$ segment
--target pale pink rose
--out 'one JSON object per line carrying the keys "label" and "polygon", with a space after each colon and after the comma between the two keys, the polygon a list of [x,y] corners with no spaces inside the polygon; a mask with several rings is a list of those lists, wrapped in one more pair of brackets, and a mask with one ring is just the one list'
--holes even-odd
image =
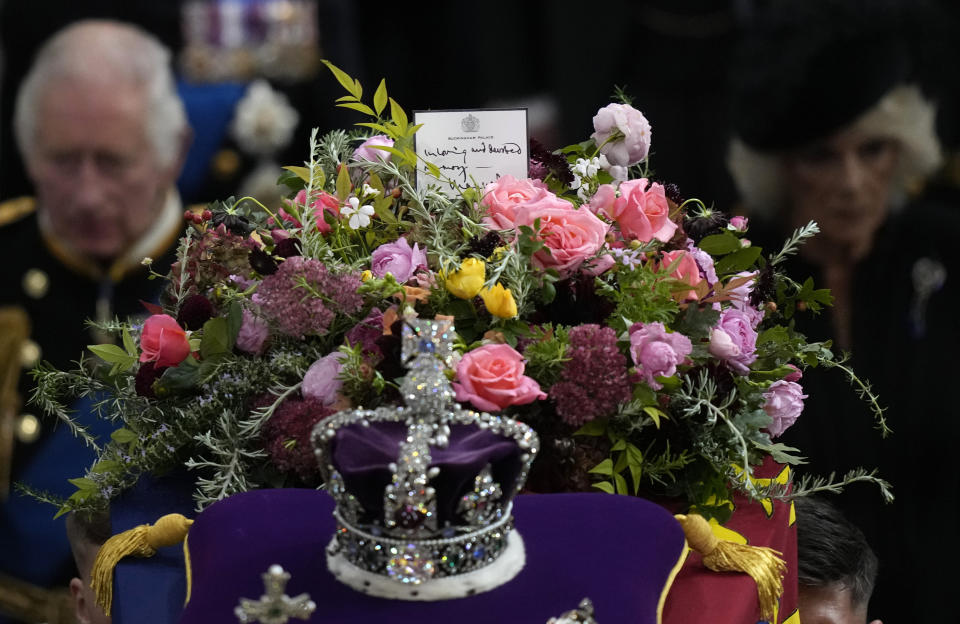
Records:
{"label": "pale pink rose", "polygon": [[803,410],[804,405],[803,401],[808,395],[803,394],[803,389],[799,384],[791,381],[781,380],[773,383],[763,395],[766,401],[763,408],[772,421],[767,430],[771,438],[776,438],[783,434],[789,427],[793,425]]}
{"label": "pale pink rose", "polygon": [[269,330],[267,322],[253,314],[250,310],[243,309],[242,322],[236,341],[237,348],[247,353],[258,355],[262,353],[267,338],[269,334]]}
{"label": "pale pink rose", "polygon": [[[651,138],[651,125],[641,112],[628,105],[613,103],[599,110],[593,119],[594,131],[591,137],[612,166],[628,167],[643,161],[648,155]],[[622,138],[606,141],[618,132],[622,134]]]}
{"label": "pale pink rose", "polygon": [[411,246],[404,236],[395,241],[379,246],[372,252],[371,261],[371,273],[378,278],[384,277],[387,273],[391,273],[400,284],[406,283],[418,269],[427,268],[427,258],[425,252],[415,243]]}
{"label": "pale pink rose", "polygon": [[529,222],[523,216],[532,208],[553,208],[573,210],[572,204],[557,197],[542,181],[534,179],[517,180],[508,174],[486,186],[480,205],[486,210],[486,215],[483,219],[484,224],[491,228],[505,230],[515,228],[520,221]]}
{"label": "pale pink rose", "polygon": [[732,216],[729,221],[729,225],[730,229],[740,232],[745,232],[748,228],[748,218],[741,216]]}
{"label": "pale pink rose", "polygon": [[547,397],[535,380],[524,375],[525,365],[522,355],[507,344],[489,344],[465,353],[456,368],[457,381],[452,384],[456,394],[457,401],[471,403],[478,409],[485,411],[497,411],[512,405],[524,405]]}
{"label": "pale pink rose", "polygon": [[613,205],[616,199],[616,188],[610,184],[604,184],[599,186],[597,190],[587,206],[595,215],[603,215],[612,218]]}
{"label": "pale pink rose", "polygon": [[[700,268],[693,256],[688,252],[684,250],[674,250],[676,251],[664,252],[661,260],[657,266],[657,270],[664,268],[668,268],[676,262],[676,266],[670,274],[670,277],[686,283],[691,286],[695,286],[700,283],[703,279],[700,273]],[[684,295],[686,299],[694,300],[698,298],[696,291],[690,290]]]}
{"label": "pale pink rose", "polygon": [[630,329],[630,353],[638,371],[650,387],[655,390],[662,389],[662,384],[656,381],[656,377],[669,377],[676,374],[676,366],[682,363],[692,351],[692,344],[688,337],[680,333],[668,333],[662,323],[655,322],[646,324],[636,323]]}
{"label": "pale pink rose", "polygon": [[764,312],[750,304],[750,296],[754,287],[757,274],[757,272],[748,272],[744,271],[736,274],[733,278],[744,277],[749,277],[750,280],[734,288],[727,291],[730,297],[732,307],[745,313],[749,319],[753,328],[757,327],[764,317]]}
{"label": "pale pink rose", "polygon": [[391,153],[387,151],[375,148],[374,146],[394,147],[394,140],[384,135],[375,135],[363,142],[354,152],[352,156],[354,160],[365,160],[371,162],[381,161],[385,163],[389,162],[391,158]]}
{"label": "pale pink rose", "polygon": [[605,243],[605,238],[609,226],[587,209],[547,207],[548,208],[533,208],[526,212],[525,219],[516,224],[533,226],[536,219],[540,220],[539,235],[549,253],[543,250],[535,252],[531,259],[532,263],[539,268],[554,268],[563,276],[575,270],[587,259],[595,256]]}
{"label": "pale pink rose", "polygon": [[337,399],[342,383],[338,376],[342,368],[342,359],[346,357],[344,353],[334,351],[320,358],[310,366],[304,376],[301,387],[301,393],[305,399],[312,399],[320,401],[326,406],[333,404]]}
{"label": "pale pink rose", "polygon": [[672,238],[677,228],[676,224],[669,219],[669,207],[663,186],[655,182],[650,184],[646,177],[624,182],[619,186],[620,196],[614,202],[612,207],[607,213],[610,218],[617,222],[624,237],[645,242],[655,239],[666,242]]}
{"label": "pale pink rose", "polygon": [[749,365],[756,360],[756,343],[757,333],[752,326],[750,318],[742,311],[730,308],[722,312],[717,326],[712,329],[708,351],[713,355],[724,362],[736,373],[743,375],[749,373]]}

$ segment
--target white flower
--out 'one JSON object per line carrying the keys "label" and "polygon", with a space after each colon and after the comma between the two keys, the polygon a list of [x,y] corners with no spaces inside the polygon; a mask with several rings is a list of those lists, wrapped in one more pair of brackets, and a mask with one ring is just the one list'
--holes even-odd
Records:
{"label": "white flower", "polygon": [[371,219],[375,212],[372,206],[368,205],[361,206],[358,197],[351,197],[347,200],[348,205],[342,208],[341,215],[348,218],[348,227],[354,230],[369,226]]}
{"label": "white flower", "polygon": [[364,183],[362,189],[361,196],[376,196],[380,194],[380,191],[366,183]]}

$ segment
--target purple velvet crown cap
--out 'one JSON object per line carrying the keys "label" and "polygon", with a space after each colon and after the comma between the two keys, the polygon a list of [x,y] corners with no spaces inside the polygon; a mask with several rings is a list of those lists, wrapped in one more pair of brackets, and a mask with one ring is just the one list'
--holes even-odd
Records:
{"label": "purple velvet crown cap", "polygon": [[[456,524],[456,508],[461,497],[474,486],[474,478],[485,466],[490,465],[493,478],[507,492],[514,492],[523,465],[522,450],[513,439],[499,435],[472,425],[452,425],[447,448],[431,448],[432,466],[440,469],[439,473],[430,483],[437,491],[437,512],[440,525]],[[340,427],[331,445],[332,465],[338,470],[347,488],[359,501],[366,513],[365,522],[376,522],[383,519],[384,491],[394,475],[389,465],[397,461],[400,444],[407,437],[407,426],[402,422],[374,422],[366,425],[354,424]]]}
{"label": "purple velvet crown cap", "polygon": [[[243,598],[259,600],[265,592],[262,575],[277,564],[291,575],[283,593],[292,597],[307,592],[317,608],[305,622],[339,624],[438,622],[544,624],[548,619],[575,608],[584,596],[593,600],[597,622],[655,624],[659,602],[685,552],[683,531],[673,517],[658,505],[637,498],[596,494],[521,495],[515,499],[514,515],[518,529],[523,533],[527,551],[526,565],[513,581],[482,594],[438,602],[406,602],[368,596],[340,583],[327,568],[324,551],[335,528],[332,513],[335,504],[324,491],[286,489],[250,491],[213,504],[197,517],[188,537],[192,578],[191,599],[181,613],[168,612],[169,621],[184,624],[226,624],[238,621],[233,612]],[[136,606],[138,597],[128,593],[118,597],[124,604]]]}

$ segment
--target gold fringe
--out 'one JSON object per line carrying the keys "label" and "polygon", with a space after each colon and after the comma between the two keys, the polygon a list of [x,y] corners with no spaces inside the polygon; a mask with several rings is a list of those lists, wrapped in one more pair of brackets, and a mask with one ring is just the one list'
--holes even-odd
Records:
{"label": "gold fringe", "polygon": [[753,578],[757,586],[761,617],[771,622],[783,591],[782,578],[786,571],[786,563],[780,558],[781,553],[771,548],[745,545],[719,539],[714,535],[709,523],[700,515],[676,515],[677,519],[683,527],[687,540],[691,547],[702,555],[705,567],[714,571],[725,571],[744,572]]}
{"label": "gold fringe", "polygon": [[154,525],[141,525],[112,537],[100,548],[94,563],[91,574],[91,587],[95,594],[97,602],[108,616],[111,615],[113,587],[113,571],[120,560],[127,556],[149,557],[154,555],[157,549],[177,544],[183,541],[193,521],[179,514],[170,514],[160,518]]}

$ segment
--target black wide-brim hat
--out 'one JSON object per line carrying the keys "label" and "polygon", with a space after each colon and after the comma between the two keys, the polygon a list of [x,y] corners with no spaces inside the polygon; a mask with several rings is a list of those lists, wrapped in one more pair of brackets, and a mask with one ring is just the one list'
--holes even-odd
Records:
{"label": "black wide-brim hat", "polygon": [[[453,622],[460,624],[507,622],[539,624],[576,608],[583,598],[591,599],[598,622],[657,623],[667,591],[685,556],[686,544],[682,527],[665,508],[642,499],[594,494],[565,494],[521,495],[515,499],[514,519],[526,549],[526,564],[513,580],[485,593],[437,602],[408,602],[368,596],[339,582],[327,568],[326,549],[335,530],[334,502],[325,492],[297,489],[250,491],[215,503],[197,516],[187,538],[187,572],[189,600],[184,606],[167,599],[166,611],[143,612],[141,598],[148,585],[124,591],[122,577],[141,574],[137,568],[151,568],[152,561],[132,561],[117,568],[117,588],[114,598],[115,624],[135,622],[178,622],[182,624],[237,623],[235,611],[243,598],[258,601],[265,592],[263,575],[277,565],[291,575],[284,591],[288,597],[306,593],[317,606],[308,623]],[[165,595],[176,585],[176,575],[166,574]],[[149,571],[139,582],[151,582]],[[154,568],[152,582],[158,582]]]}
{"label": "black wide-brim hat", "polygon": [[896,86],[904,84],[930,85],[935,81],[928,63],[942,38],[931,35],[936,26],[932,14],[923,3],[912,0],[778,0],[769,3],[747,26],[731,70],[731,116],[734,132],[749,146],[761,151],[777,151],[801,146],[832,134],[854,121]]}

